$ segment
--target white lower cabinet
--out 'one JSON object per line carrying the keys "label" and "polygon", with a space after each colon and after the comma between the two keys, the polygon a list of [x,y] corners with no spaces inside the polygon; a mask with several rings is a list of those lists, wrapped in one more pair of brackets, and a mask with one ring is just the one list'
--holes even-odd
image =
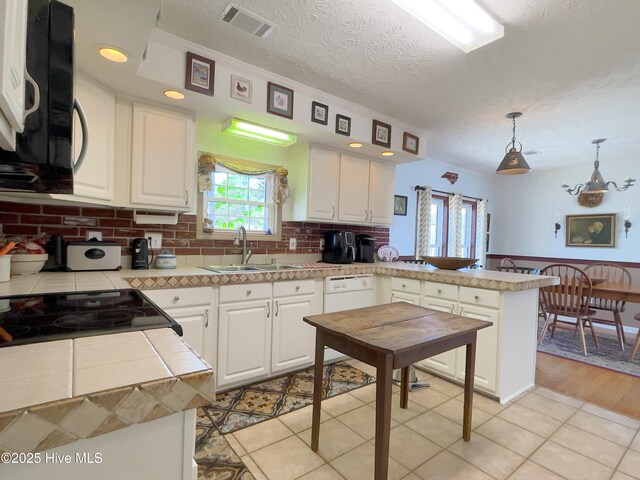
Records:
{"label": "white lower cabinet", "polygon": [[143,293],[182,327],[183,331],[183,340],[211,365],[215,365],[215,300],[213,287],[198,287],[194,288],[164,289],[143,291]]}
{"label": "white lower cabinet", "polygon": [[218,387],[243,383],[268,376],[270,369],[271,341],[271,298],[261,300],[253,300],[235,303],[220,304],[219,309],[218,343],[217,382]]}
{"label": "white lower cabinet", "polygon": [[400,291],[392,291],[391,296],[391,303],[400,302],[405,302],[410,303],[416,305],[420,305],[420,294],[411,293]]}
{"label": "white lower cabinet", "polygon": [[272,342],[271,373],[274,374],[314,364],[315,338],[315,328],[304,322],[303,317],[318,313],[316,297],[314,294],[279,298],[274,298],[274,316],[272,326]]}

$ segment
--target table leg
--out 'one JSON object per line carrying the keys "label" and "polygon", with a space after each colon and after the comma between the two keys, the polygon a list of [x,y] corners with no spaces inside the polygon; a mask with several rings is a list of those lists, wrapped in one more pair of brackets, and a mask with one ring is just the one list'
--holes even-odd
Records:
{"label": "table leg", "polygon": [[400,403],[400,407],[404,409],[408,408],[409,380],[409,372],[410,366],[402,367],[401,374],[401,382]]}
{"label": "table leg", "polygon": [[375,459],[374,480],[387,480],[389,457],[390,425],[391,416],[393,361],[393,356],[389,355],[379,354],[377,362],[376,389],[376,413],[375,436]]}
{"label": "table leg", "polygon": [[312,416],[312,424],[311,447],[313,451],[317,451],[319,446],[319,434],[321,411],[322,388],[323,382],[324,341],[324,337],[322,332],[317,328],[316,333],[315,361],[314,376],[313,405]]}
{"label": "table leg", "polygon": [[465,385],[464,388],[464,402],[463,425],[463,438],[466,442],[470,440],[472,425],[472,417],[473,395],[474,384],[475,362],[476,338],[474,337],[473,341],[466,345]]}

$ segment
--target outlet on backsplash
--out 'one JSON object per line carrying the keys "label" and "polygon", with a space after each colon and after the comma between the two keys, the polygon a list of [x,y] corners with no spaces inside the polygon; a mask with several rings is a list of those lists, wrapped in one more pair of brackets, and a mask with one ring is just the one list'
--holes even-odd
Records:
{"label": "outlet on backsplash", "polygon": [[291,237],[289,240],[289,250],[295,251],[297,247],[297,240],[295,237]]}
{"label": "outlet on backsplash", "polygon": [[100,231],[87,231],[86,236],[86,240],[90,240],[94,239],[98,241],[102,241],[102,232]]}
{"label": "outlet on backsplash", "polygon": [[325,240],[324,238],[320,238],[319,241],[319,250],[322,251],[324,250],[325,244]]}
{"label": "outlet on backsplash", "polygon": [[161,248],[162,244],[162,233],[158,232],[145,232],[144,237],[150,240],[150,248],[154,249],[159,248]]}

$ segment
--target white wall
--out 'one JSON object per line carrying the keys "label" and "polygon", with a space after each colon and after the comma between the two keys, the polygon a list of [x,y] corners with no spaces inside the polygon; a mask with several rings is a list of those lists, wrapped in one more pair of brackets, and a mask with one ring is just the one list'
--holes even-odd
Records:
{"label": "white wall", "polygon": [[[396,166],[395,194],[408,197],[407,217],[395,215],[393,224],[390,230],[390,245],[396,247],[401,255],[413,255],[415,251],[416,194],[412,187],[418,185],[430,185],[433,189],[451,192],[458,192],[470,196],[489,199],[488,212],[493,213],[495,206],[495,195],[492,188],[496,176],[482,174],[434,160],[428,159]],[[441,178],[441,175],[448,171],[459,173],[458,181],[452,186],[448,180]],[[491,246],[493,252],[493,239],[491,239]],[[492,216],[492,233],[494,220]]]}
{"label": "white wall", "polygon": [[[565,181],[572,185],[586,181],[593,171],[592,163],[586,162],[579,166],[543,171],[533,171],[529,174],[510,177],[495,176],[494,184],[491,247],[492,253],[514,255],[640,262],[640,186],[635,186],[624,192],[611,191],[605,194],[602,204],[593,208],[581,207],[576,198],[566,193],[560,186]],[[616,248],[582,247],[565,247],[565,215],[593,213],[617,213]],[[606,160],[601,163],[601,172],[606,181],[613,180],[620,184],[630,176],[638,177],[637,165],[631,165],[627,162],[615,162]],[[629,232],[629,238],[625,238],[622,217],[622,203],[630,206],[633,226]],[[558,234],[558,239],[554,239],[554,213],[557,209],[562,227]]]}

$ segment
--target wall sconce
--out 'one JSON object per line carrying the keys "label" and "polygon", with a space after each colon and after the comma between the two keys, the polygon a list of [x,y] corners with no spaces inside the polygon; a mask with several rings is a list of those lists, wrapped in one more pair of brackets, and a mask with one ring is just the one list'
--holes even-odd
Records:
{"label": "wall sconce", "polygon": [[561,229],[561,226],[559,222],[559,215],[558,211],[555,212],[554,223],[554,238],[558,239],[557,238],[558,231]]}
{"label": "wall sconce", "polygon": [[628,232],[632,225],[632,224],[630,220],[630,208],[625,205],[623,205],[623,220],[624,224],[625,238],[628,238]]}

